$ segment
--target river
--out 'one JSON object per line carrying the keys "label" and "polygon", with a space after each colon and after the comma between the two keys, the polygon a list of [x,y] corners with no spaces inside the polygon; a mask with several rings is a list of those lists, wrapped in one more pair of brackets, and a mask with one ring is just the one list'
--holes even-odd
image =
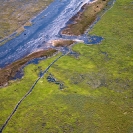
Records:
{"label": "river", "polygon": [[[52,47],[51,41],[57,39],[62,38],[64,37],[63,36],[60,36],[60,30],[64,27],[65,27],[70,18],[75,15],[75,14],[81,10],[81,8],[84,4],[92,2],[92,0],[55,0],[55,1],[51,3],[48,7],[35,17],[31,19],[32,25],[32,26],[25,27],[25,31],[23,32],[18,36],[4,44],[5,45],[0,46],[0,68],[2,68],[9,64],[30,54],[34,52]],[[86,37],[77,36],[79,37],[74,36],[76,37],[70,37],[71,39],[77,39],[81,40]],[[68,40],[69,37],[65,37],[63,38],[67,38]]]}

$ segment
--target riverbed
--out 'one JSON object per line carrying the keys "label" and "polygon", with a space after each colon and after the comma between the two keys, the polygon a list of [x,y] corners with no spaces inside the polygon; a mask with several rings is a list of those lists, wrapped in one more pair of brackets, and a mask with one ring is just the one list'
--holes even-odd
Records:
{"label": "riverbed", "polygon": [[[76,13],[80,11],[83,6],[83,5],[88,4],[92,2],[92,0],[65,0],[59,1],[61,0],[56,0],[50,4],[47,8],[35,17],[31,19],[32,25],[30,26],[24,27],[25,29],[25,31],[23,32],[18,36],[4,44],[5,45],[0,46],[0,68],[2,68],[26,56],[34,52],[40,51],[46,49],[51,48],[53,47],[51,43],[54,40],[56,40],[64,37],[59,34],[61,29],[65,27],[70,18],[74,16]],[[78,40],[82,41],[83,37],[84,39],[86,37],[79,36],[80,37],[76,36],[70,38],[73,40]],[[69,39],[69,37],[66,38]]]}

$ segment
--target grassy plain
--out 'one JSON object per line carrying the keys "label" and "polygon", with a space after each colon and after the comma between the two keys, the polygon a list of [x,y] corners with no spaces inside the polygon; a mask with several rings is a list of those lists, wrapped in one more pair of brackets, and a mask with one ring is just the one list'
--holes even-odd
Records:
{"label": "grassy plain", "polygon": [[[92,45],[78,44],[73,46],[73,50],[81,54],[78,58],[70,55],[65,56],[58,61],[51,67],[49,71],[39,82],[32,92],[23,102],[2,133],[45,133],[96,133],[133,133],[133,75],[132,77],[133,69],[133,24],[132,26],[133,18],[132,16],[133,12],[133,5],[132,0],[117,0],[113,8],[109,10],[95,26],[91,32],[92,35],[98,35],[104,37],[104,39],[100,45]],[[0,127],[2,125],[11,112],[18,101],[31,86],[36,79],[40,71],[45,69],[59,54],[54,57],[42,61],[37,65],[30,64],[24,69],[25,75],[23,79],[13,82],[7,87],[0,89],[1,98],[0,99],[1,106],[0,111],[1,112],[0,119]],[[47,76],[51,74],[59,81],[63,83],[65,88],[61,91],[58,84],[47,82]]]}

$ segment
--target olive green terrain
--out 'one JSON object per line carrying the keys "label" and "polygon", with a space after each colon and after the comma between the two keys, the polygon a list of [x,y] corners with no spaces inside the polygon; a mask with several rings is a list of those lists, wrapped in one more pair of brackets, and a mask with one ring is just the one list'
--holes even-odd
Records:
{"label": "olive green terrain", "polygon": [[[48,4],[54,0],[8,0],[10,1],[4,0],[0,0],[0,18],[3,18],[1,19],[0,20],[0,40],[4,39],[6,36],[9,40],[11,38],[7,37],[12,34],[14,32],[20,33],[24,30],[23,26],[28,26],[32,24],[30,21],[31,18],[33,17],[42,10],[45,9]],[[0,43],[1,46],[3,44],[1,43]]]}
{"label": "olive green terrain", "polygon": [[[132,16],[133,12],[133,0],[117,0],[114,5],[102,18],[95,26],[91,32],[92,35],[102,36],[104,39],[101,44],[93,45],[77,44],[73,46],[73,50],[80,54],[77,59],[71,55],[67,55],[59,59],[41,79],[35,87],[33,91],[22,103],[3,131],[3,133],[133,133],[133,51],[133,24],[132,26],[133,18]],[[20,80],[12,81],[8,87],[0,89],[0,101],[1,105],[0,110],[0,127],[2,126],[7,118],[10,114],[17,103],[30,88],[38,76],[40,71],[46,69],[49,64],[61,54],[55,56],[42,61],[37,65],[29,64],[24,70],[25,76]],[[48,82],[46,78],[52,75],[58,82]],[[59,85],[62,84],[62,89]]]}

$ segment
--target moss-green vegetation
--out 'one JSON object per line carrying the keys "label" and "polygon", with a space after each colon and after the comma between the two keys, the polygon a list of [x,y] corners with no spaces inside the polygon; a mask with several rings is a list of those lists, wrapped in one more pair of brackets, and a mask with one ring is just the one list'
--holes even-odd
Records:
{"label": "moss-green vegetation", "polygon": [[[17,32],[18,34],[24,30],[23,26],[27,26],[32,24],[30,22],[29,20],[38,13],[42,10],[45,9],[48,4],[54,0],[51,0],[21,0],[21,1],[16,0],[4,1],[6,0],[1,0],[0,3],[0,35],[0,40],[4,38],[9,36],[10,35],[14,32]],[[4,43],[0,43],[1,46]]]}
{"label": "moss-green vegetation", "polygon": [[[133,133],[133,75],[132,77],[133,69],[133,38],[132,25],[133,19],[132,15],[133,11],[133,7],[132,0],[117,0],[113,8],[107,12],[94,28],[91,33],[104,37],[104,39],[102,43],[98,45],[91,45],[87,46],[83,44],[78,44],[73,47],[74,50],[81,54],[77,59],[74,57],[69,55],[64,57],[59,60],[52,66],[47,74],[42,78],[29,96],[24,100],[16,113],[3,131],[3,133],[13,132],[14,133],[23,133],[27,132],[32,133],[78,133]],[[0,125],[2,125],[15,105],[22,96],[30,87],[35,80],[41,69],[44,70],[58,55],[56,56],[40,62],[38,65],[30,65],[25,68],[25,75],[23,79],[10,84],[10,86],[5,88],[0,89],[1,98],[0,99],[1,106],[0,111],[2,115],[0,117]],[[47,76],[51,73],[57,81],[59,81],[64,84],[65,89],[60,90],[58,84],[47,82]]]}

